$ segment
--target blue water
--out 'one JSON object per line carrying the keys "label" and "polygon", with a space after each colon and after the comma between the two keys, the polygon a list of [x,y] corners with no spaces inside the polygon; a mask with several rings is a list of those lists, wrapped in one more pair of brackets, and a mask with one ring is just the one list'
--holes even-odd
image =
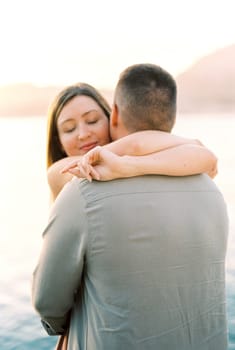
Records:
{"label": "blue water", "polygon": [[[57,337],[49,337],[41,326],[39,317],[32,307],[30,298],[32,273],[37,261],[40,248],[42,231],[46,223],[49,210],[49,196],[45,172],[45,137],[46,124],[44,118],[0,118],[0,147],[2,151],[1,158],[0,189],[0,211],[1,215],[0,226],[0,337],[0,349],[7,350],[32,350],[54,349]],[[178,123],[178,130],[174,132],[185,136],[197,137],[206,143],[219,156],[219,173],[215,181],[223,193],[228,206],[230,221],[230,233],[228,247],[226,275],[227,283],[227,300],[229,339],[229,350],[235,349],[235,186],[234,182],[235,176],[235,159],[234,155],[235,143],[233,133],[235,129],[235,118],[214,118],[205,116],[203,120],[204,128],[201,128],[202,119],[198,120],[197,116],[191,116],[190,118],[184,119]]]}

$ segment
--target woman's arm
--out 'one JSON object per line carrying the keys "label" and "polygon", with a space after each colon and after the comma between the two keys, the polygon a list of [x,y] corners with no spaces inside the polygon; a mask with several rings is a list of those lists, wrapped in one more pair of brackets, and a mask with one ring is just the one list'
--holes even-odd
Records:
{"label": "woman's arm", "polygon": [[137,176],[147,174],[153,174],[173,176],[180,176],[193,175],[201,173],[206,173],[213,178],[217,172],[217,160],[213,153],[204,147],[203,146],[186,144],[188,145],[182,145],[162,151],[143,156],[119,156],[109,151],[104,147],[97,147],[86,154],[79,163],[74,161],[63,170],[71,172],[70,173],[79,177],[85,177],[90,181],[93,179],[104,181],[113,180],[111,179]]}
{"label": "woman's arm", "polygon": [[148,155],[142,156],[129,156],[119,157],[119,164],[116,164],[116,171],[120,171],[119,177],[128,177],[132,174],[131,176],[137,176],[147,174],[153,174],[173,176],[182,176],[193,175],[203,173],[207,173],[212,179],[217,173],[217,160],[213,153],[206,149],[205,147],[197,145],[181,145],[179,146]]}
{"label": "woman's arm", "polygon": [[67,157],[60,160],[54,163],[48,168],[47,173],[47,179],[51,192],[51,200],[54,201],[66,183],[72,179],[73,175],[67,172],[68,173],[61,173],[62,169],[67,165],[71,163],[71,161],[75,161],[73,160],[79,161],[81,158],[81,156],[75,156],[73,157]]}
{"label": "woman's arm", "polygon": [[[156,152],[183,144],[201,144],[196,140],[188,139],[181,137],[165,132],[150,130],[145,130],[147,131],[142,131],[131,134],[104,146],[106,148],[112,152],[118,155],[136,155],[143,155],[151,153]],[[55,199],[63,187],[67,182],[71,180],[72,175],[67,172],[61,173],[61,170],[73,161],[77,162],[82,158],[79,156],[75,157],[67,157],[56,162],[52,164],[48,170],[48,183],[50,187],[52,196],[52,200],[56,200]]]}
{"label": "woman's arm", "polygon": [[[145,155],[171,149],[181,145],[185,145],[178,155],[178,163],[167,163],[170,162],[167,157],[165,163],[166,171],[164,171],[163,162],[160,169],[158,164],[152,164],[152,169],[150,173],[159,174],[170,175],[169,170],[179,175],[182,171],[186,172],[182,175],[191,175],[192,171],[189,167],[182,169],[182,155],[190,161],[191,166],[194,165],[193,173],[209,172],[209,169],[216,168],[217,159],[212,152],[202,145],[201,141],[181,137],[166,132],[150,130],[145,130],[131,134],[117,140],[103,147],[117,155],[124,156],[122,155],[136,156]],[[82,175],[76,165],[81,158],[79,157],[69,157],[53,164],[48,172],[48,180],[52,193],[53,198],[55,198],[63,187],[71,178],[73,174],[81,178]],[[193,145],[201,146],[201,148],[196,149],[189,154],[188,146]],[[155,161],[151,156],[148,161]],[[129,176],[137,176],[130,173],[129,173]],[[146,169],[145,174],[149,173]],[[67,172],[70,168],[70,174]],[[60,173],[62,169],[64,173]],[[141,162],[138,158],[139,164]],[[163,157],[165,157],[165,152]]]}
{"label": "woman's arm", "polygon": [[110,151],[120,156],[125,155],[132,155],[136,156],[139,155],[143,155],[161,151],[170,148],[185,144],[190,144],[203,145],[199,140],[186,138],[182,137],[166,132],[154,130],[146,130],[130,134],[106,145],[104,147]]}

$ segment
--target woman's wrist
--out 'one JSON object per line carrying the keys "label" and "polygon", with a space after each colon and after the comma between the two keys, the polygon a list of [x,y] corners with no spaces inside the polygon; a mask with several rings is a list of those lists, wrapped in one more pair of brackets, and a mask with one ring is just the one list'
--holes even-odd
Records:
{"label": "woman's wrist", "polygon": [[121,177],[130,177],[142,175],[147,173],[146,172],[147,168],[145,168],[144,159],[144,157],[140,156],[132,156],[127,155],[120,157],[121,161],[119,170],[120,172]]}

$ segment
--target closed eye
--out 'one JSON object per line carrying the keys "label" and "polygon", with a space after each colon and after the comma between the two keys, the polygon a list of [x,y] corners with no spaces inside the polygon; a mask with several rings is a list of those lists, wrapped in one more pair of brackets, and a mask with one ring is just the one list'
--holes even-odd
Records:
{"label": "closed eye", "polygon": [[74,131],[75,129],[75,127],[71,128],[65,129],[62,131],[65,133],[70,133]]}
{"label": "closed eye", "polygon": [[90,124],[94,124],[97,123],[98,120],[97,119],[95,120],[90,120],[86,122],[86,123],[90,125]]}

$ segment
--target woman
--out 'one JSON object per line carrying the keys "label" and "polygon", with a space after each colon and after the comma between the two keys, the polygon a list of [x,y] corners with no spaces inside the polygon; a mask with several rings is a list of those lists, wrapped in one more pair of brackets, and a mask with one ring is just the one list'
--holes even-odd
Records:
{"label": "woman", "polygon": [[[162,150],[167,168],[153,161],[152,167],[148,169],[147,173],[152,173],[164,175],[189,175],[206,172],[213,178],[216,173],[216,157],[198,141],[184,138],[164,132],[158,131],[144,131],[135,133],[111,143],[109,131],[109,117],[111,109],[108,103],[96,89],[89,85],[84,83],[79,83],[68,87],[61,91],[52,104],[49,110],[48,121],[47,157],[48,177],[48,182],[51,189],[53,200],[55,199],[62,188],[69,181],[73,175],[67,172],[61,173],[61,170],[67,166],[72,160],[79,161],[83,155],[97,146],[102,146],[108,144],[106,148],[110,151],[118,155],[141,156],[149,154],[150,160],[152,160],[152,154],[155,153],[159,156]],[[142,174],[146,163],[146,156],[141,169],[141,160],[138,161],[140,174]],[[136,169],[134,175],[131,169],[128,176],[137,176]]]}

